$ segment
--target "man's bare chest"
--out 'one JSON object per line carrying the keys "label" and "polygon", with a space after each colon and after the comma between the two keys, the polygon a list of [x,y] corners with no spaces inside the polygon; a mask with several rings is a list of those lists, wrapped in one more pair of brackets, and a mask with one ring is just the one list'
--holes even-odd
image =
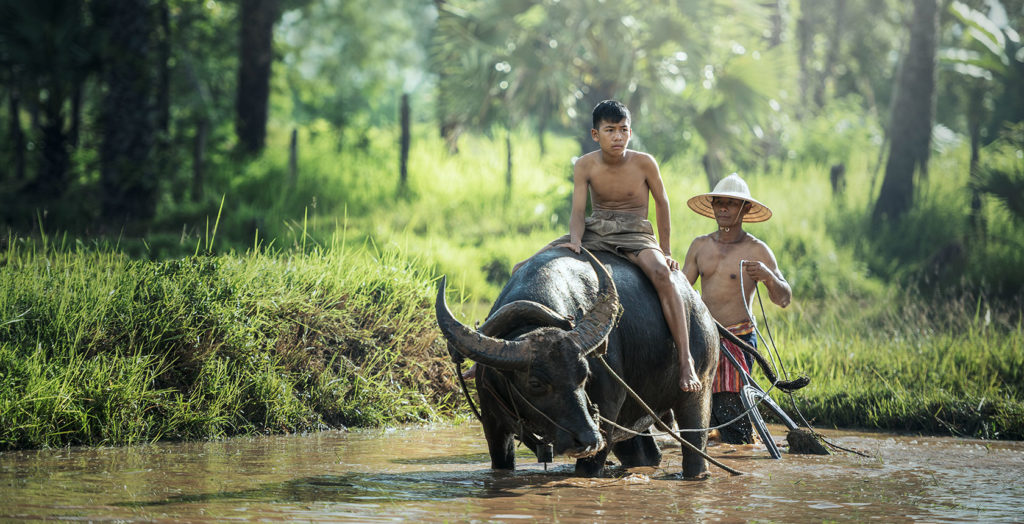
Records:
{"label": "man's bare chest", "polygon": [[702,254],[698,267],[705,284],[725,283],[738,281],[741,270],[741,263],[745,258],[747,250],[742,249],[738,246],[711,241],[709,246]]}

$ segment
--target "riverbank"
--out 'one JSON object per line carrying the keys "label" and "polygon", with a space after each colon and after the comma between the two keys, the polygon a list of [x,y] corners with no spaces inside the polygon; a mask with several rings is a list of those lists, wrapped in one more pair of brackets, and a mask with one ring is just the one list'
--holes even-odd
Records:
{"label": "riverbank", "polygon": [[0,278],[0,450],[75,445],[116,445],[162,440],[210,439],[242,434],[290,433],[348,426],[377,426],[438,420],[452,416],[457,402],[454,377],[445,360],[430,310],[435,288],[423,267],[393,251],[374,252],[337,245],[300,254],[253,251],[245,254],[199,255],[164,261],[133,260],[113,250],[57,250],[14,241],[1,260],[4,269]]}
{"label": "riverbank", "polygon": [[[200,255],[161,261],[136,260],[107,249],[58,250],[14,241],[3,257],[0,284],[0,450],[78,445],[115,445],[164,440],[210,439],[243,434],[290,433],[351,426],[372,427],[447,420],[467,414],[433,316],[434,275],[419,261],[393,250],[351,249],[340,243],[293,253],[253,250],[244,254]],[[795,396],[796,406],[816,427],[864,428],[1024,441],[1024,349],[1019,309],[994,310],[966,294],[940,300],[892,290],[870,300],[839,299],[796,302],[790,309],[773,312],[770,327],[788,372],[810,375],[813,383]],[[459,310],[480,309],[451,295]],[[793,405],[787,397],[776,398],[789,411]]]}

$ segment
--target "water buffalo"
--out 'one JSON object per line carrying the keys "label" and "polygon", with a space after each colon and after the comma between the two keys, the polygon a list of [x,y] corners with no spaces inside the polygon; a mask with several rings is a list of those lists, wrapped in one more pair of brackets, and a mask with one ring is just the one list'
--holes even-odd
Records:
{"label": "water buffalo", "polygon": [[[476,330],[455,320],[446,303],[443,279],[434,305],[439,325],[455,358],[468,357],[478,363],[476,378],[483,427],[493,469],[515,469],[514,438],[518,438],[537,454],[544,447],[576,459],[575,473],[591,477],[601,474],[610,450],[626,466],[658,466],[662,454],[652,437],[637,437],[608,423],[599,426],[599,415],[634,431],[644,431],[654,421],[596,359],[602,352],[607,363],[663,418],[672,410],[680,428],[707,428],[710,416],[711,386],[719,355],[719,330],[706,307],[680,271],[672,274],[688,314],[690,348],[698,375],[705,388],[692,394],[678,389],[679,363],[656,293],[646,276],[633,264],[611,253],[576,255],[563,247],[539,252],[514,273],[493,306],[487,320]],[[683,476],[696,477],[706,474],[707,464],[698,453],[683,448]],[[706,432],[683,433],[696,448],[705,450]]]}

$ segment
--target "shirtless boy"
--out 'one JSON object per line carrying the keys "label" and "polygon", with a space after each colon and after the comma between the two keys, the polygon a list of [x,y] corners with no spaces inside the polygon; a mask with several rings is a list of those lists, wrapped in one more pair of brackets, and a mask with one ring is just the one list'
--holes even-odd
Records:
{"label": "shirtless boy", "polygon": [[[679,269],[679,263],[671,257],[670,238],[670,211],[668,198],[657,163],[651,155],[627,149],[631,136],[631,118],[628,109],[620,102],[608,100],[598,103],[593,112],[592,138],[601,146],[599,150],[584,155],[575,162],[573,178],[574,182],[569,234],[543,248],[566,247],[579,254],[582,247],[613,252],[636,264],[650,280],[657,291],[664,315],[677,349],[681,372],[678,386],[685,391],[699,391],[701,387],[689,349],[687,320],[682,300],[671,278],[671,272]],[[654,199],[658,231],[657,241],[648,218],[650,196]],[[592,216],[585,217],[588,189],[592,203]]]}
{"label": "shirtless boy", "polygon": [[[720,181],[710,193],[695,196],[688,201],[689,207],[699,214],[715,219],[718,225],[714,232],[695,238],[684,258],[683,272],[691,285],[701,278],[701,296],[713,317],[738,337],[756,347],[753,319],[748,316],[757,282],[763,282],[773,303],[784,308],[791,302],[791,289],[778,267],[773,252],[766,244],[743,229],[743,222],[760,222],[771,218],[771,210],[751,197],[747,184],[735,173]],[[721,424],[734,418],[744,410],[738,394],[743,385],[741,376],[726,358],[720,358],[712,390],[712,424]],[[749,420],[745,418],[719,432],[723,441],[730,443],[750,443],[753,439]],[[749,374],[752,359],[730,342],[723,340],[723,349],[733,354]]]}

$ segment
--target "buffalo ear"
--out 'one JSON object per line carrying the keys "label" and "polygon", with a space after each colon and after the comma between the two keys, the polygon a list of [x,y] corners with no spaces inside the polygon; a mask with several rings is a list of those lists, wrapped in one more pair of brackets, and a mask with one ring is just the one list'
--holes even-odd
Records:
{"label": "buffalo ear", "polygon": [[569,316],[564,316],[538,302],[526,300],[517,300],[504,305],[492,314],[478,329],[487,336],[502,337],[516,329],[525,326],[548,327],[556,327],[564,331],[569,331],[573,329],[573,318]]}

